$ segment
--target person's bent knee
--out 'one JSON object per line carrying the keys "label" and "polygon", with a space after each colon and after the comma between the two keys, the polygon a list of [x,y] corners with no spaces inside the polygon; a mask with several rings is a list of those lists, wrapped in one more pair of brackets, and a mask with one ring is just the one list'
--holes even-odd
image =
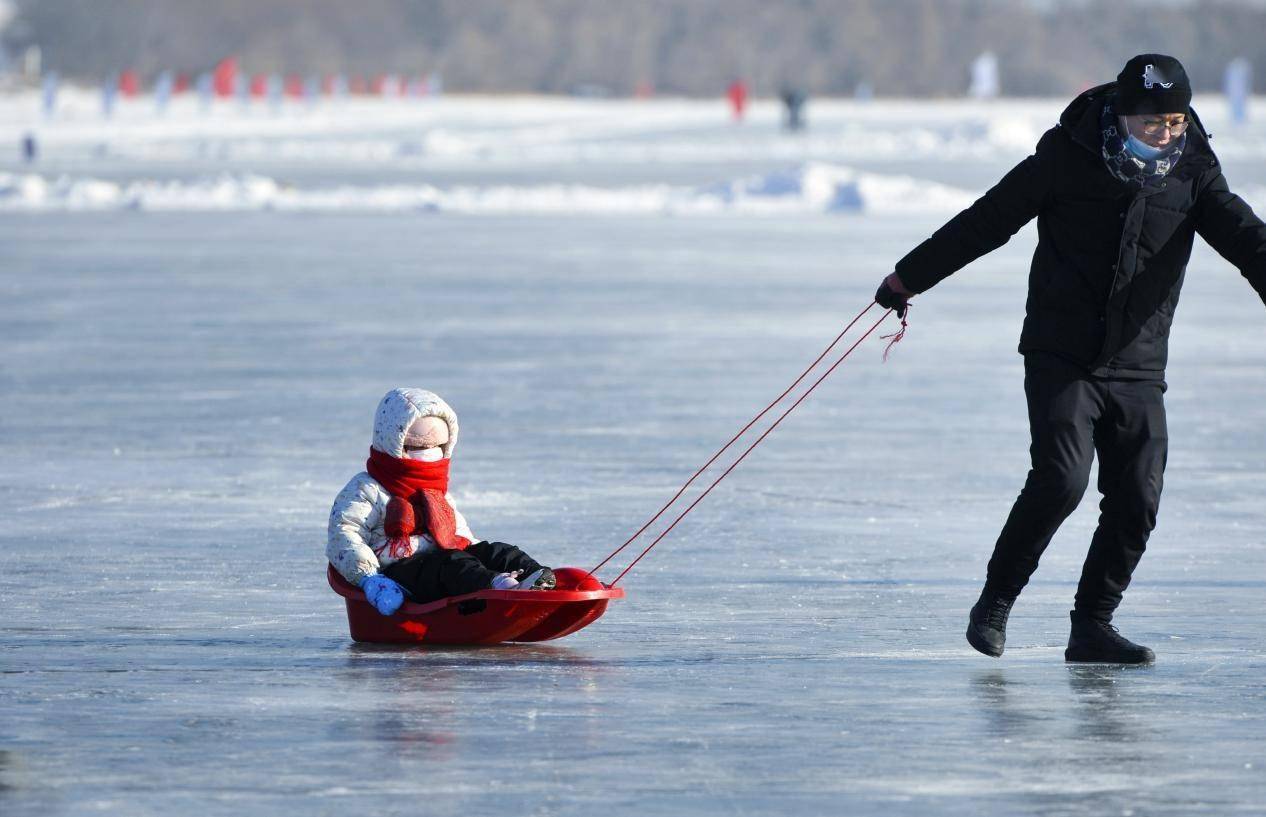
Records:
{"label": "person's bent knee", "polygon": [[1146,537],[1156,528],[1158,514],[1158,503],[1118,503],[1106,502],[1101,517],[1101,523],[1106,523],[1120,532],[1139,537]]}
{"label": "person's bent knee", "polygon": [[1088,489],[1089,481],[1089,473],[1059,468],[1037,468],[1030,473],[1029,486],[1033,490],[1041,493],[1053,507],[1066,508],[1069,512],[1078,505]]}
{"label": "person's bent knee", "polygon": [[434,558],[438,559],[441,563],[446,565],[460,563],[466,561],[473,561],[477,563],[479,561],[475,555],[462,549],[441,549],[436,553]]}

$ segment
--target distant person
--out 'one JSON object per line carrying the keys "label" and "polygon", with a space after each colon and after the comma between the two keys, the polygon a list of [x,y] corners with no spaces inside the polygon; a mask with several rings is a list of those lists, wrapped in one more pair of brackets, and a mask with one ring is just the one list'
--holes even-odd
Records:
{"label": "distant person", "polygon": [[268,106],[272,113],[276,114],[280,112],[283,104],[284,84],[283,77],[279,74],[274,72],[268,75],[264,81],[264,93],[266,97]]}
{"label": "distant person", "polygon": [[140,81],[139,76],[135,70],[129,69],[118,75],[118,91],[122,96],[130,99],[136,97],[140,92]]}
{"label": "distant person", "polygon": [[349,582],[362,588],[367,600],[383,615],[393,615],[407,598],[422,603],[486,589],[517,590],[551,589],[557,584],[554,573],[511,544],[477,540],[448,492],[450,462],[459,431],[456,412],[433,392],[415,388],[399,388],[386,393],[376,409],[372,444],[365,470],[351,479],[335,499],[330,515],[326,553],[329,562]]}
{"label": "distant person", "polygon": [[38,157],[38,147],[35,134],[28,132],[23,135],[21,142],[23,160],[29,164],[34,163]]}
{"label": "distant person", "polygon": [[969,88],[969,95],[976,99],[987,100],[995,98],[999,95],[1000,89],[999,64],[997,57],[991,52],[986,51],[980,55],[973,61],[971,71],[971,82]]}
{"label": "distant person", "polygon": [[1196,232],[1236,267],[1266,301],[1266,226],[1229,187],[1195,111],[1190,108],[1191,86],[1179,60],[1155,53],[1132,57],[1114,82],[1089,89],[1075,99],[1027,157],[978,200],[900,260],[878,289],[876,301],[903,314],[908,300],[1003,243],[1036,216],[1039,238],[1029,274],[1027,313],[1018,349],[1025,358],[1025,387],[1030,425],[1032,468],[997,541],[982,594],[970,613],[967,641],[983,654],[1002,655],[1009,612],[1059,526],[1081,501],[1097,453],[1101,512],[1075,597],[1066,661],[1150,663],[1154,652],[1121,636],[1111,622],[1156,522],[1167,451],[1164,378],[1170,328]]}
{"label": "distant person", "polygon": [[41,106],[43,114],[46,118],[52,118],[56,112],[60,81],[58,73],[51,71],[44,75],[42,79],[41,98]]}
{"label": "distant person", "polygon": [[112,118],[118,91],[118,79],[117,75],[110,75],[103,83],[101,89],[101,105],[102,117],[106,119]]}
{"label": "distant person", "polygon": [[727,89],[727,97],[731,107],[733,118],[735,122],[742,122],[744,118],[748,97],[748,88],[746,82],[741,79],[735,79]]}
{"label": "distant person", "polygon": [[1233,60],[1227,65],[1224,75],[1224,90],[1227,97],[1232,122],[1237,125],[1244,125],[1248,120],[1248,104],[1252,91],[1252,72],[1251,63],[1246,59],[1241,57]]}
{"label": "distant person", "polygon": [[153,92],[156,112],[161,115],[166,112],[175,88],[175,75],[170,71],[162,71],[156,79]]}
{"label": "distant person", "polygon": [[303,81],[302,90],[302,98],[309,107],[315,106],[320,97],[321,91],[321,80],[319,76],[314,74],[308,74]]}
{"label": "distant person", "polygon": [[196,93],[199,100],[199,107],[204,113],[210,110],[212,103],[214,91],[214,80],[213,75],[209,72],[200,73],[195,83]]}
{"label": "distant person", "polygon": [[802,89],[791,86],[784,86],[780,93],[780,98],[783,104],[785,113],[784,126],[789,132],[797,132],[805,129],[804,109],[807,99],[807,93]]}

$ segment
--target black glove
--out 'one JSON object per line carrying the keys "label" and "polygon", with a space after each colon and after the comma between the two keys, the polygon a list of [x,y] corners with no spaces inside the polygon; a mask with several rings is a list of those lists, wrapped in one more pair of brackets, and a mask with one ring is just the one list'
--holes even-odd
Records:
{"label": "black glove", "polygon": [[874,300],[882,307],[896,311],[899,317],[904,319],[908,306],[909,295],[898,292],[890,283],[891,279],[895,277],[895,273],[884,279],[876,292]]}

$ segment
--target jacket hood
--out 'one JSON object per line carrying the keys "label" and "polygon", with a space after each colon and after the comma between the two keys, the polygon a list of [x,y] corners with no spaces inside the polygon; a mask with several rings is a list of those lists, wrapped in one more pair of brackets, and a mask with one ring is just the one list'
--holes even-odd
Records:
{"label": "jacket hood", "polygon": [[417,420],[423,417],[437,417],[447,424],[449,432],[448,442],[441,446],[445,458],[451,458],[457,439],[459,428],[456,413],[442,398],[432,392],[418,388],[397,388],[388,392],[379,403],[375,415],[372,447],[381,452],[401,459],[404,455],[403,444],[407,429]]}
{"label": "jacket hood", "polygon": [[[1111,82],[1087,90],[1074,99],[1061,114],[1059,123],[1074,141],[1097,155],[1101,154],[1103,141],[1099,122],[1105,100],[1116,97],[1119,84]],[[1194,108],[1189,108],[1188,112],[1194,124],[1187,131],[1187,146],[1183,159],[1202,154],[1212,155],[1209,138]],[[1180,160],[1176,168],[1182,168],[1185,162],[1189,167],[1192,162]]]}

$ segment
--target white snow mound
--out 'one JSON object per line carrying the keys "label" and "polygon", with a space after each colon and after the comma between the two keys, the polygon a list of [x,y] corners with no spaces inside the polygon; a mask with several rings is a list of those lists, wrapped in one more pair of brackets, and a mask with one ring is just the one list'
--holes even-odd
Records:
{"label": "white snow mound", "polygon": [[192,181],[111,181],[63,176],[52,180],[33,174],[0,174],[0,211],[101,211],[129,209],[158,212],[185,211],[436,211],[469,214],[716,214],[771,215],[854,212],[885,213],[954,212],[972,202],[974,193],[910,177],[867,173],[843,166],[810,162],[786,170],[700,187],[659,184],[612,187],[565,184],[437,187],[429,185],[338,186],[300,189],[261,175],[224,175]]}

